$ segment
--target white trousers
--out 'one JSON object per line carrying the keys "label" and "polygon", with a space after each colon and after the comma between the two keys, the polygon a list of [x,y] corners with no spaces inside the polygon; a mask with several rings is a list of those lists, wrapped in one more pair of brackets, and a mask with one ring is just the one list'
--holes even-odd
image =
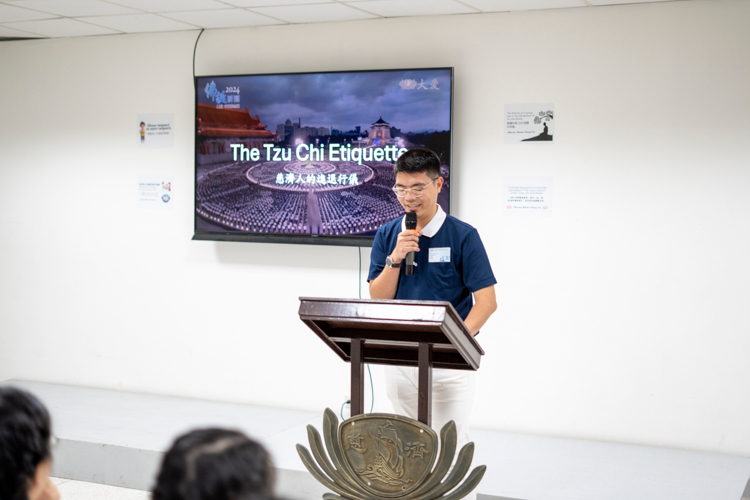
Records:
{"label": "white trousers", "polygon": [[[455,421],[457,432],[457,452],[470,441],[469,434],[470,419],[475,390],[475,372],[462,370],[432,369],[432,427],[439,436],[440,431],[445,424],[451,420]],[[418,367],[385,366],[386,392],[396,414],[403,415],[416,420],[418,416]]]}

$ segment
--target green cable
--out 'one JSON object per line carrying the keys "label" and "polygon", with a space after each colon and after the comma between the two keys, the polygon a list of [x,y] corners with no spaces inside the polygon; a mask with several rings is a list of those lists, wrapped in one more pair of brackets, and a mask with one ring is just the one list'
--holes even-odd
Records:
{"label": "green cable", "polygon": [[[359,285],[358,290],[358,296],[360,300],[362,298],[361,294],[362,280],[361,281],[362,273],[362,262],[361,247],[358,247],[359,263],[359,276],[358,281]],[[374,406],[374,388],[372,376],[369,364],[366,364],[367,368],[371,386],[371,406],[370,413],[372,413]],[[342,407],[343,410],[343,404]]]}

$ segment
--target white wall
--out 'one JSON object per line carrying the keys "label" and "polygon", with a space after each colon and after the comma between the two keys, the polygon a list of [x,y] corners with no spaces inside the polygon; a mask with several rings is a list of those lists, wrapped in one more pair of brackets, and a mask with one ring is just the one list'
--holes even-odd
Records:
{"label": "white wall", "polygon": [[[750,363],[750,262],[749,163],[750,3],[739,0],[699,0],[626,6],[206,31],[197,46],[197,74],[222,74],[444,66],[455,66],[454,213],[479,228],[498,279],[499,309],[479,338],[487,353],[481,367],[474,424],[479,427],[750,455]],[[299,296],[357,296],[358,249],[351,248],[192,241],[193,101],[191,57],[197,32],[98,37],[0,43],[0,377],[18,378],[317,410],[339,406],[348,391],[348,369],[296,317]],[[497,201],[503,176],[553,176],[555,213],[549,218],[513,218],[503,215]],[[557,124],[554,144],[502,144],[504,103],[555,102]],[[132,130],[138,113],[175,113],[176,140],[174,149],[139,150]],[[139,210],[135,201],[137,176],[155,173],[175,177],[175,207],[170,213]],[[378,385],[376,409],[388,409]]]}

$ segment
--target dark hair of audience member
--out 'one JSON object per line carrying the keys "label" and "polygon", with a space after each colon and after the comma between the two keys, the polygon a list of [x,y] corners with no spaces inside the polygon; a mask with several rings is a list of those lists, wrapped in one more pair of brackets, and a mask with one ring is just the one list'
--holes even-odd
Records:
{"label": "dark hair of audience member", "polygon": [[440,176],[440,159],[434,152],[428,149],[420,148],[414,148],[408,150],[400,156],[394,164],[394,174],[398,174],[399,172],[420,174],[418,173],[425,173],[431,178],[436,178]]}
{"label": "dark hair of audience member", "polygon": [[191,431],[177,438],[165,456],[153,492],[153,500],[242,500],[272,498],[273,475],[270,457],[264,447],[240,432],[226,429],[209,428]]}
{"label": "dark hair of audience member", "polygon": [[37,479],[37,470],[44,461],[51,459],[50,443],[51,433],[51,421],[49,413],[40,401],[28,392],[9,386],[2,386],[0,390],[0,500],[27,500],[32,483]]}

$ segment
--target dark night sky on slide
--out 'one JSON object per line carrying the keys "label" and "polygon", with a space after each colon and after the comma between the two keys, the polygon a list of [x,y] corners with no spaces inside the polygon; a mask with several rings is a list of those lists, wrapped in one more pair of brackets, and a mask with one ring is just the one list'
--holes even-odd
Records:
{"label": "dark night sky on slide", "polygon": [[[276,126],[289,119],[296,123],[300,117],[303,126],[324,127],[347,131],[358,125],[365,131],[380,117],[404,132],[441,131],[450,129],[450,69],[436,70],[419,70],[310,74],[296,74],[260,76],[210,77],[198,77],[198,102],[214,104],[204,91],[206,83],[215,82],[218,91],[224,91],[226,87],[240,86],[240,108],[247,108],[252,116],[259,115],[261,121],[271,131],[276,131]],[[433,79],[438,79],[437,90],[415,89],[402,89],[398,82],[410,79],[415,80],[429,88]]]}

